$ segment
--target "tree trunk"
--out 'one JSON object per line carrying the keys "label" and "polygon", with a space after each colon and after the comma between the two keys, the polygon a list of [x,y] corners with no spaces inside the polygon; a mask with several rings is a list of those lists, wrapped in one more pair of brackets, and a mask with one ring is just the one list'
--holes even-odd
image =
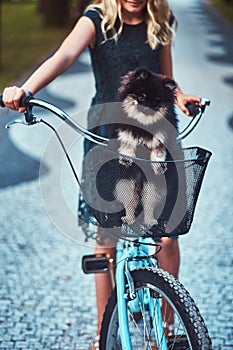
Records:
{"label": "tree trunk", "polygon": [[70,0],[39,0],[38,9],[44,20],[45,25],[47,26],[56,27],[60,27],[66,25],[68,21],[70,13]]}

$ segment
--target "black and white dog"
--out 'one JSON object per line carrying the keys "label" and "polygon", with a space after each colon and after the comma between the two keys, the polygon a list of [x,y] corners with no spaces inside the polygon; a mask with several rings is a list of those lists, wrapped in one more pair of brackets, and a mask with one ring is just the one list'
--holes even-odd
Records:
{"label": "black and white dog", "polygon": [[115,198],[121,202],[125,208],[126,214],[122,221],[130,225],[134,223],[136,216],[136,210],[140,201],[144,211],[144,222],[146,226],[151,226],[157,223],[157,218],[154,218],[154,208],[161,200],[165,195],[165,190],[164,186],[158,186],[156,182],[145,174],[137,167],[133,166],[133,157],[137,157],[138,148],[144,148],[147,150],[151,172],[153,172],[155,178],[164,173],[167,168],[166,164],[167,152],[173,148],[176,141],[178,124],[177,117],[174,110],[174,105],[176,96],[175,91],[177,86],[174,80],[158,74],[155,74],[146,69],[137,69],[139,70],[131,71],[122,78],[121,85],[119,89],[119,100],[122,104],[124,120],[117,129],[117,138],[119,145],[118,150],[120,154],[119,163],[128,168],[127,175],[117,181],[115,189]]}

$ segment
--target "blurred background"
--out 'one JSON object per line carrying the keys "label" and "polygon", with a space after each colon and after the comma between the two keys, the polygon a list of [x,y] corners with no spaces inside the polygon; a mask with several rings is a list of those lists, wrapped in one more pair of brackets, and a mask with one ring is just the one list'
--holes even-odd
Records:
{"label": "blurred background", "polygon": [[[57,46],[67,34],[88,4],[88,0],[25,0],[21,1],[15,0],[0,0],[0,7],[0,72],[1,76],[0,83],[0,91],[8,84],[16,81],[42,61],[50,52],[54,50]],[[17,56],[17,66],[14,64]]]}
{"label": "blurred background", "polygon": [[[43,60],[47,56],[49,52],[54,50],[72,27],[90,1],[86,0],[5,0],[0,0],[0,72],[1,76],[0,83],[0,90],[10,83],[21,79],[25,72],[28,72]],[[233,0],[208,0],[216,9],[226,16],[227,19],[233,23]],[[14,64],[17,56],[17,65]]]}

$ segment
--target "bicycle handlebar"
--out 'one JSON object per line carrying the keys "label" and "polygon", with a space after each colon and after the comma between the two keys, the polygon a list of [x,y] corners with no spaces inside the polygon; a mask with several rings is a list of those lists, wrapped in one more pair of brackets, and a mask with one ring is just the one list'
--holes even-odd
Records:
{"label": "bicycle handlebar", "polygon": [[[25,119],[18,119],[11,121],[13,122],[8,123],[6,127],[8,128],[12,125],[18,123],[26,125],[33,125],[42,121],[33,116],[32,111],[32,107],[38,107],[42,108],[51,112],[67,123],[68,125],[91,141],[102,144],[107,146],[109,139],[97,135],[91,132],[84,128],[61,109],[45,101],[37,99],[33,97],[28,97],[23,96],[20,101],[20,107],[26,107],[25,115]],[[2,100],[2,96],[0,96],[0,106],[5,108],[5,106]]]}
{"label": "bicycle handlebar", "polygon": [[180,141],[186,138],[194,129],[196,127],[202,116],[205,111],[206,106],[209,106],[210,104],[210,100],[206,98],[201,98],[200,101],[199,105],[193,104],[189,104],[186,106],[191,114],[191,115],[195,115],[194,116],[189,123],[179,134],[177,138],[177,141]]}
{"label": "bicycle handlebar", "polygon": [[[17,119],[7,124],[8,129],[12,124],[19,123],[27,125],[33,125],[40,122],[41,120],[34,117],[32,113],[32,109],[34,106],[42,108],[51,112],[57,116],[64,121],[76,131],[83,135],[88,139],[97,143],[107,146],[109,139],[95,134],[84,128],[61,109],[45,101],[37,99],[27,96],[28,97],[23,96],[20,101],[20,107],[26,107],[25,115],[25,119]],[[189,104],[186,106],[190,112],[190,114],[194,115],[189,123],[185,129],[180,132],[177,138],[177,141],[180,141],[187,137],[194,129],[197,125],[201,118],[205,110],[206,106],[210,105],[210,100],[206,98],[201,98],[199,105]],[[1,95],[0,97],[0,106],[5,107]]]}

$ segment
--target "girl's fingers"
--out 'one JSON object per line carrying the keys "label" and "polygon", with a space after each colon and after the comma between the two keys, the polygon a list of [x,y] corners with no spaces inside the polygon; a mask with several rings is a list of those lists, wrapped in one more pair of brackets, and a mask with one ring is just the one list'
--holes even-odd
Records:
{"label": "girl's fingers", "polygon": [[25,95],[25,93],[21,88],[14,86],[13,87],[9,87],[4,89],[3,94],[3,101],[6,107],[13,110],[18,110],[23,112],[25,110],[19,107],[20,100],[23,95]]}

